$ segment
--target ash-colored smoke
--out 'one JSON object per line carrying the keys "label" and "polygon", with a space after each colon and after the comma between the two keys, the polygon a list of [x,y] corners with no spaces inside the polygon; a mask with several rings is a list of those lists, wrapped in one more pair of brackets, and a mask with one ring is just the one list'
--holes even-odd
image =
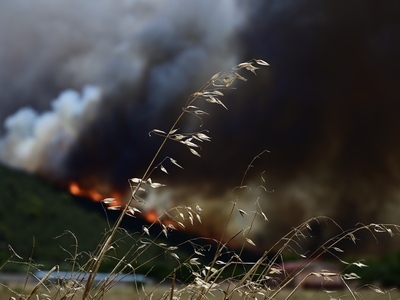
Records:
{"label": "ash-colored smoke", "polygon": [[[104,157],[104,146],[128,149],[132,144],[125,145],[126,135],[131,136],[134,131],[147,131],[146,123],[162,118],[162,108],[181,96],[183,92],[197,88],[210,74],[236,63],[238,49],[234,34],[245,20],[245,9],[235,1],[141,1],[117,1],[103,0],[92,3],[77,1],[6,1],[0,3],[0,66],[0,101],[1,105],[0,120],[4,121],[1,140],[1,161],[6,164],[33,172],[38,172],[54,178],[83,180],[91,175],[89,164],[77,162],[82,155],[87,162],[89,151],[93,160],[91,166],[117,164],[118,157]],[[102,98],[87,96],[88,90],[81,96],[63,90],[72,88],[79,91],[89,84],[96,86],[104,92]],[[85,106],[89,98],[97,99],[96,110]],[[115,140],[108,145],[107,135],[114,135]],[[115,176],[112,170],[105,180],[109,180]],[[123,177],[127,178],[125,171],[118,180]],[[78,106],[73,108],[63,105]],[[104,168],[101,173],[107,172]]]}

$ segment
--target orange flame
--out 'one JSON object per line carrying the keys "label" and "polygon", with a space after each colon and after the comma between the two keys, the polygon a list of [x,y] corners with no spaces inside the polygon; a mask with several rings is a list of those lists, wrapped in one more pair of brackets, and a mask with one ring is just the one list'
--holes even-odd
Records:
{"label": "orange flame", "polygon": [[77,196],[87,197],[96,202],[98,202],[104,199],[105,197],[94,189],[84,189],[80,187],[77,183],[73,182],[72,182],[69,187],[69,191],[73,194]]}
{"label": "orange flame", "polygon": [[152,208],[151,209],[144,212],[143,211],[143,216],[146,221],[151,224],[155,222],[160,222],[158,223],[162,224],[172,230],[178,230],[182,229],[178,224],[178,223],[168,218],[166,218],[165,214],[163,217],[161,214],[161,216],[157,213],[156,209]]}
{"label": "orange flame", "polygon": [[151,223],[155,222],[158,218],[158,215],[154,209],[152,209],[150,210],[146,212],[145,212],[144,216],[147,222]]}
{"label": "orange flame", "polygon": [[[85,189],[81,187],[75,182],[71,182],[69,186],[69,189],[70,193],[74,195],[88,198],[95,202],[99,202],[108,197],[100,193],[95,189]],[[112,206],[116,205],[119,205],[120,201],[120,195],[117,193],[113,193],[110,197],[115,199],[115,203],[108,204]]]}
{"label": "orange flame", "polygon": [[[71,182],[69,185],[69,192],[74,195],[82,197],[88,198],[95,202],[100,202],[106,198],[115,198],[115,202],[109,203],[108,202],[107,206],[124,206],[121,203],[121,196],[119,193],[115,192],[109,195],[102,194],[93,188],[88,189],[86,188],[82,188],[79,184],[75,182]],[[143,212],[143,216],[146,221],[150,223],[156,222],[160,217],[154,208],[147,211]],[[179,226],[170,220],[164,219],[159,221],[166,225],[173,225],[173,227],[178,228]]]}

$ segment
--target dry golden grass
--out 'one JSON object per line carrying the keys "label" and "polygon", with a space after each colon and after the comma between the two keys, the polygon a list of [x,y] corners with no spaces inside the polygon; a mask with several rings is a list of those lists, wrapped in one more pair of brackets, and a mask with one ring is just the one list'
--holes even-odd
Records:
{"label": "dry golden grass", "polygon": [[[144,292],[141,288],[139,290],[132,286],[126,285],[124,286],[117,286],[104,295],[104,300],[114,300],[149,299],[148,294],[153,291],[152,299],[169,299],[169,295],[170,285],[163,285],[156,288],[153,286],[146,286]],[[300,289],[289,299],[296,300],[320,300],[331,299],[352,300],[354,299],[353,295],[345,290],[342,290],[328,294],[325,291],[316,289]],[[400,299],[400,292],[396,290],[392,290],[382,293],[378,293],[375,291],[368,288],[364,288],[359,290],[354,290],[356,299],[373,300],[378,300],[389,299],[396,300]],[[4,287],[0,287],[0,300],[8,300],[14,297],[18,299],[15,294]],[[275,300],[285,300],[292,290],[290,289],[284,289],[281,293],[276,296]],[[224,293],[221,291],[217,291],[208,297],[210,299],[224,299]],[[16,291],[21,292],[23,288],[20,284],[13,284],[9,287]],[[188,300],[193,299],[193,295],[186,294],[179,298],[181,300]],[[242,298],[239,294],[235,294],[230,300],[241,300]],[[82,292],[78,292],[74,297],[79,298],[82,296]],[[39,293],[46,294],[46,291],[41,289]],[[55,297],[51,299],[62,299],[62,297]],[[263,299],[265,298],[259,297],[257,299]]]}

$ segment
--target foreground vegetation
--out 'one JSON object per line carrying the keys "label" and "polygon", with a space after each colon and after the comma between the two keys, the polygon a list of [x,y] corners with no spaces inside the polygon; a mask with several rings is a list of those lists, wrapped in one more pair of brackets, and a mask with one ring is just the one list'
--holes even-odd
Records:
{"label": "foreground vegetation", "polygon": [[[133,286],[117,286],[104,296],[104,300],[120,300],[145,299],[146,297],[154,288],[153,286],[146,287],[145,289],[138,289]],[[291,300],[299,300],[310,299],[314,300],[337,299],[348,300],[355,299],[351,293],[341,290],[342,291],[333,292],[328,296],[326,292],[320,289],[319,290],[307,289],[302,289],[292,296]],[[400,299],[400,292],[396,290],[383,291],[378,293],[371,288],[366,288],[355,291],[356,299],[374,300],[393,299]],[[153,294],[153,299],[169,299],[164,297],[168,292],[169,286],[167,285],[156,288]],[[15,293],[3,287],[0,287],[0,300],[8,300],[15,295]],[[291,291],[290,289],[285,289],[274,299],[278,300],[282,300],[287,298]],[[223,299],[224,295],[223,291],[216,291],[209,299]],[[23,290],[23,286],[18,286],[14,285],[10,287],[15,291],[22,292]],[[187,295],[179,299],[186,300],[192,299],[192,295]],[[235,300],[243,299],[237,294],[230,299]],[[48,292],[44,289],[40,289],[42,293],[46,294]],[[78,294],[77,297],[82,296]],[[260,296],[258,299],[262,299]]]}
{"label": "foreground vegetation", "polygon": [[[193,156],[201,157],[201,144],[211,140],[203,126],[202,116],[209,114],[203,107],[207,103],[227,108],[220,99],[236,80],[247,81],[242,71],[256,73],[259,67],[269,66],[264,60],[251,60],[224,72],[217,73],[197,92],[191,95],[170,130],[154,129],[150,134],[161,136],[162,141],[147,169],[141,177],[128,179],[132,190],[132,196],[127,203],[119,204],[112,197],[102,200],[105,206],[120,213],[111,226],[105,226],[106,230],[94,250],[82,252],[74,234],[68,231],[74,240],[68,258],[70,273],[55,281],[50,281],[50,277],[60,271],[57,264],[49,271],[45,271],[31,259],[24,264],[31,270],[42,270],[38,278],[38,285],[15,294],[22,299],[29,299],[37,295],[46,299],[71,299],[78,296],[84,299],[107,299],[118,291],[117,286],[121,276],[143,273],[149,277],[156,273],[160,274],[156,264],[157,258],[167,260],[169,268],[154,287],[140,293],[140,281],[135,288],[138,297],[145,299],[207,299],[215,296],[222,299],[294,299],[297,294],[307,298],[303,292],[299,292],[306,284],[318,286],[326,298],[330,298],[329,284],[333,282],[341,295],[347,295],[351,300],[360,297],[350,283],[360,277],[349,268],[365,268],[365,264],[360,261],[345,261],[341,243],[349,241],[356,244],[358,232],[367,230],[374,236],[385,234],[393,236],[400,232],[400,226],[389,224],[374,224],[364,225],[348,230],[343,229],[331,219],[322,217],[313,218],[292,229],[269,249],[265,249],[254,261],[243,261],[243,254],[246,248],[256,246],[252,236],[256,220],[268,221],[268,217],[261,209],[260,200],[267,191],[263,174],[259,174],[259,184],[254,188],[246,184],[248,171],[265,151],[255,156],[248,166],[231,202],[225,228],[220,239],[202,238],[185,239],[174,244],[168,238],[171,234],[194,224],[201,227],[203,209],[197,204],[174,207],[160,215],[151,225],[144,225],[136,232],[125,231],[122,226],[126,216],[135,217],[141,213],[135,206],[135,202],[145,202],[148,194],[165,185],[151,179],[159,172],[168,174],[173,167],[182,168],[178,161],[169,156],[162,158],[160,154],[167,142],[175,142],[184,145]],[[304,253],[301,241],[312,237],[311,223],[327,223],[340,229],[340,233],[328,239],[312,252]],[[199,121],[199,130],[185,132],[181,123],[183,116],[192,116]],[[227,227],[235,215],[243,217],[243,228],[233,235],[228,235]],[[317,261],[328,256],[340,266],[340,271],[331,267],[317,267]],[[250,190],[253,197],[254,210],[246,211],[240,208],[240,202],[244,194],[247,202]],[[301,260],[297,266],[289,269],[284,258],[287,252]],[[98,280],[99,273],[106,264],[109,268],[106,278]],[[234,240],[242,245],[236,250],[230,249],[228,242]],[[20,256],[12,249],[7,265]],[[374,289],[375,294],[390,297],[387,293],[379,289]],[[121,252],[121,245],[127,245]]]}

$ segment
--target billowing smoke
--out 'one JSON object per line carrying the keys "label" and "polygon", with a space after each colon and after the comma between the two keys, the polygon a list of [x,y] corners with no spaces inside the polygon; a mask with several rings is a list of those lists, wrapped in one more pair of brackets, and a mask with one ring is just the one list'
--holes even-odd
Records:
{"label": "billowing smoke", "polygon": [[[234,64],[238,61],[238,49],[235,33],[244,22],[246,8],[235,1],[187,1],[184,5],[179,1],[122,1],[117,3],[108,0],[100,1],[94,5],[68,1],[54,2],[43,0],[36,3],[8,1],[2,2],[0,34],[3,47],[0,57],[2,68],[0,72],[2,110],[0,118],[5,119],[4,136],[1,143],[2,161],[15,167],[46,174],[56,178],[82,181],[94,176],[98,184],[110,182],[117,185],[126,182],[129,173],[135,173],[143,167],[144,160],[152,152],[141,141],[157,120],[164,119],[166,107],[182,99],[185,94],[197,89],[211,74]],[[49,124],[50,116],[69,115],[59,102],[85,106],[87,94],[80,100],[65,100],[79,97],[70,93],[58,95],[62,90],[72,88],[79,91],[87,84],[95,85],[103,91],[103,97],[96,102],[96,113],[83,106],[76,124],[77,115],[64,117],[60,125]],[[93,162],[88,163],[87,153],[92,153]],[[74,127],[73,133],[66,133],[68,125]],[[27,144],[35,145],[35,152],[31,151]],[[50,159],[52,151],[58,159]],[[62,142],[62,146],[56,145],[58,140]],[[63,151],[56,151],[57,147],[62,147]]]}
{"label": "billowing smoke", "polygon": [[94,119],[101,96],[100,90],[91,86],[87,86],[81,95],[75,91],[69,90],[65,91],[56,99],[51,104],[52,111],[40,113],[29,107],[24,107],[19,110],[13,115],[7,118],[4,123],[7,134],[1,141],[0,148],[0,160],[13,167],[22,168],[30,172],[36,172],[50,177],[55,175],[60,176],[64,170],[63,161],[68,154],[73,144],[86,124]]}
{"label": "billowing smoke", "polygon": [[[140,176],[161,141],[155,137],[149,138],[147,134],[153,128],[168,130],[188,95],[196,90],[215,73],[254,57],[269,61],[271,67],[237,86],[237,90],[224,97],[229,110],[206,108],[211,115],[203,119],[214,141],[203,146],[201,159],[191,156],[185,148],[172,146],[166,154],[179,160],[186,170],[177,170],[167,179],[172,186],[186,184],[193,189],[156,198],[155,202],[165,199],[165,207],[184,201],[188,203],[196,201],[212,208],[208,220],[216,220],[209,230],[223,227],[218,214],[225,192],[239,183],[249,161],[264,149],[271,151],[257,160],[249,179],[254,184],[263,170],[268,189],[275,190],[261,204],[270,220],[257,241],[274,240],[290,227],[315,215],[329,215],[346,228],[361,222],[397,222],[400,211],[400,150],[399,61],[400,3],[394,0],[377,3],[371,0],[349,1],[286,0],[216,1],[201,0],[179,1],[120,1],[102,0],[92,4],[70,1],[41,0],[34,2],[5,0],[0,5],[0,104],[0,120],[4,121],[3,135],[0,141],[0,158],[3,163],[44,175],[63,182],[75,181],[88,188],[125,190],[127,178]],[[250,211],[253,199],[241,205]],[[209,201],[200,200],[205,193]]]}

